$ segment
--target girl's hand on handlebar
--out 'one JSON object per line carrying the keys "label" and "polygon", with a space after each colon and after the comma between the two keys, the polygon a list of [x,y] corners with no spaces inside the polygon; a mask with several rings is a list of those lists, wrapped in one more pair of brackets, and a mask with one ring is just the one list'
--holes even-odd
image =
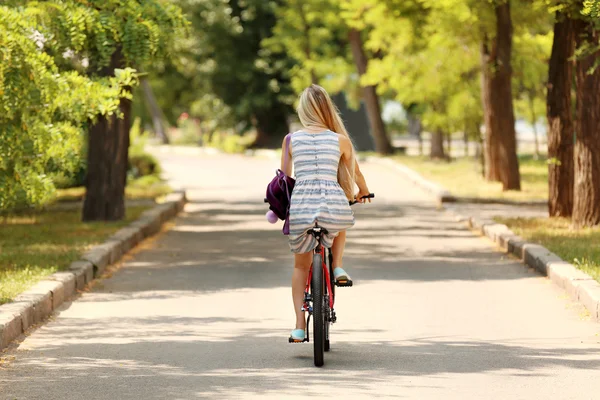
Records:
{"label": "girl's hand on handlebar", "polygon": [[[370,194],[369,190],[364,191],[360,190],[356,197],[356,201],[360,203],[365,203],[367,200],[370,204],[371,201],[371,198],[366,196],[369,196]],[[367,197],[368,198],[363,198],[363,197]]]}

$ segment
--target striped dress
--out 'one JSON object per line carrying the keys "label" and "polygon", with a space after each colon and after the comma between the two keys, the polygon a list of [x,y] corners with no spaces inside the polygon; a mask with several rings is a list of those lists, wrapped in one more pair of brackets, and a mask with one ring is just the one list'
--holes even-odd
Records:
{"label": "striped dress", "polygon": [[328,230],[328,235],[322,236],[322,243],[324,247],[330,248],[339,232],[354,226],[354,216],[344,192],[337,181],[337,171],[341,156],[338,135],[330,130],[318,133],[308,133],[300,131],[292,134],[291,139],[292,157],[296,179],[296,183],[291,197],[290,212],[290,226],[289,243],[292,253],[305,253],[313,250],[317,245],[315,238],[306,232],[317,224]]}

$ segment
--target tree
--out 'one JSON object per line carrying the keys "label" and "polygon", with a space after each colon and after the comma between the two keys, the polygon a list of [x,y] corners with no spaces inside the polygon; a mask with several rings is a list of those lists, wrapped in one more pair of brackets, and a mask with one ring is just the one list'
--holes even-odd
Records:
{"label": "tree", "polygon": [[[338,0],[285,0],[276,8],[277,23],[273,31],[274,35],[263,42],[264,47],[286,51],[297,63],[291,70],[292,86],[297,94],[312,82],[324,86],[333,96],[343,90],[356,106],[358,99],[362,98],[366,106],[370,129],[377,151],[381,153],[390,153],[393,149],[385,131],[385,126],[382,119],[379,98],[374,85],[368,85],[363,88],[356,76],[356,70],[359,78],[366,72],[369,56],[363,46],[361,35],[355,24],[360,25],[360,21],[355,20],[352,13],[343,13],[345,2]],[[368,135],[368,132],[353,131],[353,135]],[[360,91],[354,89],[358,86]]]}
{"label": "tree", "polygon": [[557,12],[554,27],[554,36],[549,67],[547,90],[547,100],[549,179],[549,216],[554,217],[568,217],[572,216],[573,203],[574,161],[573,144],[574,133],[572,117],[571,90],[573,79],[573,71],[571,58],[574,51],[574,22],[568,14]]}
{"label": "tree", "polygon": [[600,224],[600,100],[597,95],[600,91],[600,70],[595,63],[600,56],[600,32],[597,28],[595,21],[585,18],[579,18],[574,23],[576,44],[579,52],[575,66],[577,87],[576,96],[577,111],[576,130],[574,182],[575,183],[573,213],[572,221],[576,227],[591,226]]}
{"label": "tree", "polygon": [[491,180],[500,180],[504,190],[520,190],[520,180],[519,165],[516,150],[516,137],[512,90],[512,71],[511,64],[513,28],[510,10],[510,1],[494,3],[496,26],[493,36],[485,34],[481,47],[483,76],[482,83],[482,97],[485,111],[486,143],[486,179]]}
{"label": "tree", "polygon": [[513,65],[515,66],[513,76],[513,87],[515,91],[515,114],[528,122],[533,127],[534,149],[534,155],[535,159],[540,159],[540,139],[538,129],[541,117],[545,114],[546,102],[546,85],[547,87],[549,57],[553,38],[550,21],[546,26],[541,26],[539,32],[533,29],[520,32],[514,36],[514,48]]}
{"label": "tree", "polygon": [[[180,9],[166,0],[152,0],[141,2],[134,0],[88,0],[84,2],[69,0],[56,0],[47,2],[32,2],[33,7],[38,9],[38,28],[48,37],[53,39],[58,56],[70,50],[90,63],[86,71],[90,76],[104,79],[127,67],[142,67],[146,64],[167,56],[175,41],[184,35],[186,23]],[[126,180],[126,169],[128,156],[131,103],[128,93],[121,101],[119,107],[121,119],[116,115],[103,115],[89,128],[88,143],[88,175],[86,179],[86,194],[83,211],[83,220],[121,220],[125,214],[124,195]]]}
{"label": "tree", "polygon": [[51,55],[57,51],[49,35],[45,35],[36,29],[35,17],[40,11],[31,7],[11,8],[0,5],[0,212],[2,213],[44,204],[51,199],[54,191],[53,174],[70,174],[77,168],[80,160],[79,153],[87,124],[99,115],[110,116],[117,114],[120,98],[128,96],[122,89],[136,81],[132,70],[121,70],[115,77],[93,80],[74,71],[60,71]]}
{"label": "tree", "polygon": [[288,118],[293,110],[291,106],[295,98],[290,86],[290,78],[293,61],[283,50],[261,47],[262,41],[271,36],[276,20],[274,12],[277,2],[270,0],[233,0],[226,2],[219,0],[208,0],[200,2],[192,0],[176,0],[189,17],[193,34],[188,42],[184,44],[183,54],[166,73],[173,74],[173,69],[186,80],[177,104],[191,98],[190,114],[200,119],[209,130],[229,129],[242,133],[252,128],[258,133],[252,147],[271,147],[280,146],[281,140],[289,131]]}
{"label": "tree", "polygon": [[[363,94],[371,127],[371,133],[374,139],[377,152],[381,154],[389,154],[393,152],[393,148],[386,132],[385,126],[382,119],[381,108],[379,102],[379,97],[376,91],[376,85],[367,85],[363,87]],[[367,61],[360,33],[356,28],[351,28],[348,34],[350,46],[352,50],[353,57],[358,70],[359,76],[363,76],[366,72],[367,68]]]}
{"label": "tree", "polygon": [[[425,129],[431,132],[431,158],[447,158],[443,144],[444,136],[463,128],[466,120],[476,119],[481,109],[481,103],[471,100],[478,97],[479,87],[472,82],[477,82],[479,74],[479,58],[476,48],[465,45],[466,39],[449,33],[457,24],[455,19],[472,19],[472,13],[468,8],[451,6],[448,2],[399,1],[389,2],[372,0],[367,2],[352,1],[353,6],[362,13],[362,20],[369,30],[369,37],[365,42],[365,47],[374,54],[381,55],[370,61],[368,70],[362,80],[364,84],[377,84],[380,93],[390,93],[410,111],[412,104],[419,104],[419,115]],[[466,105],[459,104],[461,100],[467,100]]]}

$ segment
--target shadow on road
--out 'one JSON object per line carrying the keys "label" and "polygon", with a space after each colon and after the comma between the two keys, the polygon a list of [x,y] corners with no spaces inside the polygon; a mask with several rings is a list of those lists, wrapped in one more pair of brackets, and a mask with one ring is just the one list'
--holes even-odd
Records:
{"label": "shadow on road", "polygon": [[[455,339],[451,337],[417,337],[395,341],[334,342],[323,369],[312,368],[312,345],[288,345],[283,339],[287,333],[267,328],[268,319],[153,317],[126,319],[115,318],[90,320],[63,319],[62,323],[42,332],[40,357],[30,357],[21,362],[28,374],[3,380],[9,388],[20,382],[28,382],[33,398],[43,398],[44,391],[51,390],[52,386],[70,384],[72,398],[77,398],[82,389],[93,387],[89,382],[110,382],[110,392],[119,393],[122,398],[139,398],[136,394],[144,393],[144,399],[187,399],[200,397],[231,398],[237,395],[294,394],[315,385],[341,387],[365,394],[375,385],[393,380],[408,383],[414,377],[444,377],[448,374],[502,373],[515,379],[541,375],[538,371],[547,367],[563,367],[592,370],[600,369],[600,350],[596,348],[532,348],[486,341]],[[378,332],[343,329],[335,333],[343,341],[344,336],[367,337]],[[236,335],[231,335],[231,324],[237,324]],[[141,389],[152,387],[150,392]]]}
{"label": "shadow on road", "polygon": [[[118,293],[128,296],[134,291],[192,291],[198,293],[234,289],[288,287],[294,257],[289,251],[286,237],[280,233],[281,221],[276,225],[268,224],[264,216],[267,208],[263,203],[206,201],[187,204],[186,213],[177,219],[176,226],[152,247],[141,252],[120,271],[118,279],[111,280],[111,298],[119,298]],[[374,280],[438,281],[459,280],[522,279],[533,275],[524,268],[506,259],[500,254],[490,256],[491,252],[481,241],[458,223],[427,205],[413,204],[374,204],[356,207],[357,225],[349,231],[345,262],[358,284]]]}

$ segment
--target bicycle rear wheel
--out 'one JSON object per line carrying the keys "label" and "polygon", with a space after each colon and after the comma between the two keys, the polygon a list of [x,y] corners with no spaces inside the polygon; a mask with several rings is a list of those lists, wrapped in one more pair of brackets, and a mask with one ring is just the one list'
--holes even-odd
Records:
{"label": "bicycle rear wheel", "polygon": [[313,305],[313,313],[312,317],[313,321],[313,334],[314,356],[314,362],[315,366],[319,367],[324,365],[325,331],[324,332],[325,322],[325,314],[324,293],[323,264],[322,255],[319,253],[315,253],[313,257],[312,276],[311,286]]}

